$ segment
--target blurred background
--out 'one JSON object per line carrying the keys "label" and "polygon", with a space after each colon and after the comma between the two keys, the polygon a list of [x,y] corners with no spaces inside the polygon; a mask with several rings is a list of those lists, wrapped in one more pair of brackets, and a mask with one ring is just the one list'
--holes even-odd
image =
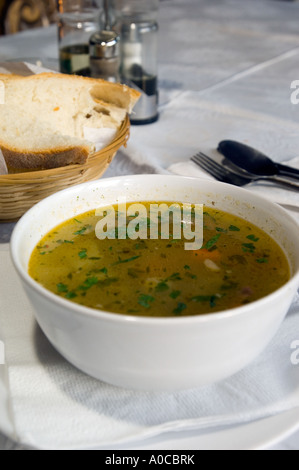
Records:
{"label": "blurred background", "polygon": [[48,26],[56,20],[55,14],[56,12],[56,0],[0,0],[0,35],[14,34],[20,31],[36,27],[44,26]]}

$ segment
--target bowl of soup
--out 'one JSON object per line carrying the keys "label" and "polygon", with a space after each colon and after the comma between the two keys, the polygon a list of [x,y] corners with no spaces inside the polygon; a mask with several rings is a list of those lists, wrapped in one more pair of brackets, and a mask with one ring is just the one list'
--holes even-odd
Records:
{"label": "bowl of soup", "polygon": [[173,176],[144,175],[114,178],[83,184],[60,192],[35,205],[18,223],[13,234],[11,246],[12,259],[34,309],[37,321],[52,345],[74,366],[97,379],[123,388],[153,391],[170,391],[194,388],[220,381],[242,370],[263,351],[277,332],[288,311],[299,286],[299,259],[298,226],[292,217],[280,207],[243,189],[216,182]]}

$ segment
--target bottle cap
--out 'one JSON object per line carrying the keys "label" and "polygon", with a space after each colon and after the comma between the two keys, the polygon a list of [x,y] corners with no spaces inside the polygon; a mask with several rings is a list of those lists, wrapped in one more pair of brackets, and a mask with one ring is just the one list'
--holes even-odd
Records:
{"label": "bottle cap", "polygon": [[120,50],[120,39],[118,35],[113,31],[107,31],[103,30],[92,35],[90,39],[90,56],[96,58],[104,58],[108,59],[118,57]]}

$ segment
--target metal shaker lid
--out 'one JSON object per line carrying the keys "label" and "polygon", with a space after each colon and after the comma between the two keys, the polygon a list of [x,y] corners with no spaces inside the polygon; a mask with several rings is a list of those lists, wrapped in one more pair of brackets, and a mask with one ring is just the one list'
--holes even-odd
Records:
{"label": "metal shaker lid", "polygon": [[90,39],[90,56],[96,58],[104,58],[108,59],[118,57],[120,50],[120,38],[115,31],[110,31],[104,30],[94,33]]}

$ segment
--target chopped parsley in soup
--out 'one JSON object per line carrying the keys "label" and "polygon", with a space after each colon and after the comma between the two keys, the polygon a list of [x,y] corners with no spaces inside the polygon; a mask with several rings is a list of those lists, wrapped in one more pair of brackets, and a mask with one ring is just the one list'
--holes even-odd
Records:
{"label": "chopped parsley in soup", "polygon": [[[283,251],[273,239],[263,231],[245,220],[213,208],[204,208],[204,241],[201,250],[185,251],[185,239],[177,240],[171,236],[173,232],[170,225],[170,239],[166,240],[118,239],[116,226],[116,239],[99,240],[94,231],[99,220],[94,211],[83,214],[62,224],[46,235],[34,250],[29,263],[29,275],[44,287],[61,297],[85,306],[119,314],[152,317],[178,317],[213,313],[242,306],[263,298],[284,285],[290,278],[290,269],[288,261]],[[151,203],[147,202],[143,204],[149,209]]]}

